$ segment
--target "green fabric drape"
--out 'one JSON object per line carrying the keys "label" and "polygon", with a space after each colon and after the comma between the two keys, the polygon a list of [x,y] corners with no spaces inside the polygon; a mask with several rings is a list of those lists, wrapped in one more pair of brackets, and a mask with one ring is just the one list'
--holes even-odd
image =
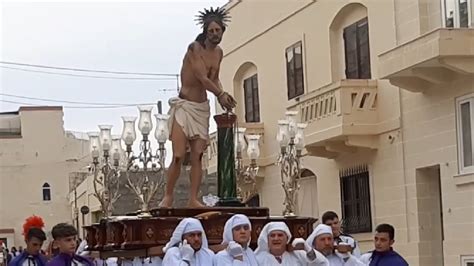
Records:
{"label": "green fabric drape", "polygon": [[218,174],[218,196],[221,200],[225,200],[236,199],[237,194],[236,191],[235,163],[234,152],[234,135],[233,128],[218,128],[218,164],[217,168]]}

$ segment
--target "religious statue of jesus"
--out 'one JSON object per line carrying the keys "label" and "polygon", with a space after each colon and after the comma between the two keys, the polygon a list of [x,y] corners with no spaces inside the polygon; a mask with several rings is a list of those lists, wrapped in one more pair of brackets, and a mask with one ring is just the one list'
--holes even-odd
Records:
{"label": "religious statue of jesus", "polygon": [[171,207],[173,203],[173,194],[175,185],[180,173],[181,166],[185,156],[187,145],[190,145],[190,158],[191,166],[190,181],[191,185],[189,196],[188,207],[192,208],[205,206],[197,199],[202,177],[202,160],[203,154],[209,143],[209,129],[210,107],[206,91],[210,91],[216,96],[219,103],[225,110],[230,111],[237,105],[233,97],[223,90],[219,78],[219,70],[223,55],[223,51],[218,45],[221,41],[229,19],[227,12],[222,8],[210,8],[200,12],[196,19],[202,26],[203,32],[199,34],[194,42],[190,44],[184,58],[181,73],[181,79],[182,87],[178,96],[169,100],[170,108],[169,115],[170,139],[172,143],[173,158],[168,170],[168,175],[165,194],[159,207]]}

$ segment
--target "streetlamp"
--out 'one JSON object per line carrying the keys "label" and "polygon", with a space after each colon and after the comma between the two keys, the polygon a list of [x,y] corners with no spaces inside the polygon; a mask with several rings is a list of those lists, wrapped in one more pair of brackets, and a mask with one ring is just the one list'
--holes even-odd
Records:
{"label": "streetlamp", "polygon": [[299,189],[299,178],[301,171],[301,166],[300,159],[302,156],[302,151],[304,148],[304,128],[308,125],[304,123],[297,123],[295,118],[298,112],[294,111],[287,111],[285,114],[287,119],[278,121],[278,127],[277,140],[280,146],[280,154],[277,162],[280,166],[281,170],[281,180],[285,195],[283,215],[286,217],[292,217],[296,216],[295,212],[297,203],[297,192]]}
{"label": "streetlamp", "polygon": [[89,207],[85,205],[83,205],[80,209],[80,211],[82,215],[82,228],[83,226],[82,235],[83,240],[85,237],[85,232],[84,228],[85,224],[85,215],[87,215],[90,211]]}
{"label": "streetlamp", "polygon": [[99,125],[100,132],[90,132],[89,135],[92,162],[91,169],[94,175],[93,184],[94,190],[94,194],[100,203],[102,212],[106,218],[112,216],[114,210],[113,205],[120,196],[119,192],[120,160],[123,152],[121,147],[120,138],[116,136],[112,136],[111,131],[112,126],[108,125]]}
{"label": "streetlamp", "polygon": [[[123,123],[122,139],[126,146],[127,165],[126,168],[127,187],[136,195],[141,204],[140,217],[151,217],[149,210],[150,201],[157,192],[165,186],[165,161],[166,155],[165,144],[169,136],[168,123],[169,116],[165,114],[156,114],[156,123],[155,136],[159,145],[157,150],[154,153],[149,139],[149,136],[153,128],[152,115],[153,106],[139,106],[140,117],[138,124],[138,128],[143,137],[140,141],[140,153],[136,157],[132,150],[132,146],[137,137],[135,127],[136,117],[122,117]],[[138,179],[130,179],[130,173],[141,173]]]}
{"label": "streetlamp", "polygon": [[[259,147],[259,143],[260,135],[252,135],[250,134],[246,136],[245,135],[246,128],[237,128],[235,141],[236,153],[236,160],[237,194],[238,198],[240,198],[242,202],[246,202],[255,195],[257,194],[256,178],[259,168],[256,161],[260,154]],[[250,160],[250,164],[248,166],[244,166],[242,153],[244,152],[247,145],[247,155]]]}

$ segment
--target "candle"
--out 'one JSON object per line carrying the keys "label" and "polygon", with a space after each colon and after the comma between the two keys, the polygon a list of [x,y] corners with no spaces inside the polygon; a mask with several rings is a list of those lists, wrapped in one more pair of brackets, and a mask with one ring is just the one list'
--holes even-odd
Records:
{"label": "candle", "polygon": [[297,128],[296,123],[296,115],[299,113],[296,111],[288,111],[285,113],[286,117],[286,118],[289,122],[288,130],[289,136],[290,138],[294,138],[296,135]]}
{"label": "candle", "polygon": [[168,123],[169,115],[165,114],[155,114],[157,125],[155,132],[155,138],[157,139],[158,143],[165,143],[169,137],[169,132]]}
{"label": "candle", "polygon": [[151,113],[153,108],[153,106],[138,106],[139,112],[140,110],[140,115],[138,127],[140,131],[143,135],[148,135],[151,131],[153,126],[151,117]]}
{"label": "candle", "polygon": [[112,126],[110,125],[99,125],[100,131],[100,142],[102,146],[103,151],[107,152],[108,151],[110,150],[111,144],[111,130]]}
{"label": "candle", "polygon": [[123,122],[123,128],[122,135],[122,139],[126,145],[132,145],[133,143],[136,139],[135,125],[136,117],[128,117],[124,116],[123,118],[122,116]]}
{"label": "candle", "polygon": [[289,121],[287,120],[278,120],[278,127],[277,140],[279,143],[281,148],[282,147],[286,147],[288,144],[288,129]]}
{"label": "candle", "polygon": [[260,154],[259,147],[259,143],[260,135],[248,135],[247,138],[249,142],[248,147],[247,154],[249,158],[249,159],[253,160],[258,158]]}

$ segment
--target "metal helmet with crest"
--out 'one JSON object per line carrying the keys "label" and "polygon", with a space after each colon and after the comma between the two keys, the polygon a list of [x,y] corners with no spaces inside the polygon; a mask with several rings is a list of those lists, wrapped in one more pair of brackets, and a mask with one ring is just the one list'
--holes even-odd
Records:
{"label": "metal helmet with crest", "polygon": [[26,219],[23,225],[23,234],[26,240],[28,233],[32,228],[37,228],[42,230],[42,229],[45,225],[43,220],[41,217],[34,215],[27,218]]}

